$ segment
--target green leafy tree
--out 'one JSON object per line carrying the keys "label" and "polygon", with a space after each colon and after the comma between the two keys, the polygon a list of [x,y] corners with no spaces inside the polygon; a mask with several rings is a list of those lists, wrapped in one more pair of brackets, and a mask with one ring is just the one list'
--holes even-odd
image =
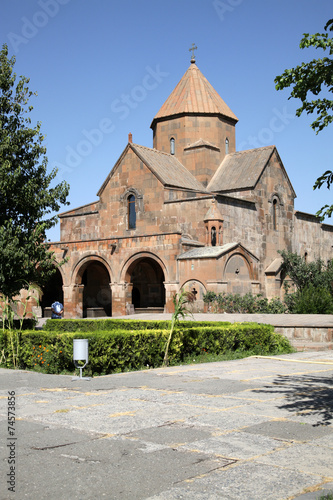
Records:
{"label": "green leafy tree", "polygon": [[192,316],[192,312],[188,309],[187,305],[193,303],[195,299],[195,295],[191,292],[181,290],[179,293],[174,295],[173,300],[174,308],[174,312],[172,315],[170,333],[166,344],[165,353],[163,361],[163,366],[168,366],[169,362],[169,348],[175,333],[176,327],[182,317],[184,320],[188,314]]}
{"label": "green leafy tree", "polygon": [[[317,134],[330,124],[333,120],[333,100],[329,98],[333,90],[333,57],[324,56],[326,57],[311,60],[310,62],[302,63],[294,68],[285,70],[282,75],[275,77],[276,90],[281,90],[292,86],[292,90],[289,99],[293,98],[297,98],[301,100],[302,104],[296,111],[298,118],[304,111],[308,114],[317,113],[317,118],[312,122],[311,127]],[[310,47],[327,51],[329,56],[333,56],[333,39],[329,36],[331,31],[333,31],[333,18],[326,23],[324,29],[326,33],[317,33],[312,35],[305,33],[300,43],[300,49],[310,48]],[[329,188],[333,181],[333,172],[327,169],[316,181],[314,185],[314,189],[320,188],[325,182]],[[316,214],[323,220],[326,216],[331,217],[333,210],[333,205],[324,205]]]}
{"label": "green leafy tree", "polygon": [[326,287],[316,287],[311,283],[303,289],[304,290],[296,292],[294,308],[292,312],[295,314],[333,314],[333,302],[332,295]]}
{"label": "green leafy tree", "polygon": [[283,268],[286,274],[296,286],[297,290],[301,292],[311,284],[315,287],[326,288],[333,296],[333,264],[331,260],[326,264],[320,259],[308,263],[304,258],[294,253],[283,250],[279,252],[283,259]]}
{"label": "green leafy tree", "polygon": [[283,268],[285,272],[289,277],[296,287],[296,293],[289,293],[289,286],[286,287],[286,294],[284,299],[290,313],[299,314],[331,314],[333,310],[333,264],[331,260],[326,264],[320,259],[309,263],[303,258],[296,254],[290,252],[282,251],[280,253],[283,259]]}
{"label": "green leafy tree", "polygon": [[54,270],[55,261],[54,256],[45,242],[46,231],[56,224],[57,217],[51,214],[59,211],[61,204],[65,204],[69,189],[67,183],[63,182],[53,187],[49,187],[56,176],[57,170],[47,171],[46,149],[43,145],[44,138],[41,132],[41,123],[32,128],[30,114],[33,108],[28,104],[30,98],[35,94],[28,89],[29,78],[21,77],[16,82],[16,75],[13,71],[15,57],[8,58],[8,47],[3,45],[0,55],[0,295],[7,300],[11,300],[22,288],[28,288],[30,283],[42,284],[49,279]]}

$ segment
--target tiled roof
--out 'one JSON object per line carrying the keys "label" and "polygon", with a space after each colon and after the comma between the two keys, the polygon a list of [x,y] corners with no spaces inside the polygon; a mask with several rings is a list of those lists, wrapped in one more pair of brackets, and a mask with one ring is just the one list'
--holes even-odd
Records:
{"label": "tiled roof", "polygon": [[183,166],[175,156],[164,152],[131,143],[130,146],[133,150],[147,166],[159,179],[163,185],[193,190],[203,192],[207,191],[205,187]]}
{"label": "tiled roof", "polygon": [[178,256],[178,260],[190,259],[211,258],[217,258],[228,252],[239,245],[239,243],[229,243],[222,246],[216,246],[197,248],[188,251]]}
{"label": "tiled roof", "polygon": [[193,143],[192,143],[185,147],[184,146],[184,151],[191,149],[199,148],[204,147],[215,150],[220,151],[220,148],[213,144],[201,138]]}
{"label": "tiled roof", "polygon": [[236,116],[219,95],[193,62],[154,118],[152,127],[155,120],[181,114],[218,114],[229,118],[237,122],[238,120]]}
{"label": "tiled roof", "polygon": [[280,257],[276,257],[273,262],[266,268],[265,273],[268,274],[277,274],[280,270],[283,263],[283,259]]}
{"label": "tiled roof", "polygon": [[204,220],[205,222],[210,220],[217,221],[222,221],[223,219],[222,215],[214,199],[211,205],[204,218]]}
{"label": "tiled roof", "polygon": [[267,164],[276,146],[269,146],[266,147],[243,151],[229,154],[226,156],[207,187],[207,190],[215,192],[219,192],[253,188],[257,182],[263,170]]}

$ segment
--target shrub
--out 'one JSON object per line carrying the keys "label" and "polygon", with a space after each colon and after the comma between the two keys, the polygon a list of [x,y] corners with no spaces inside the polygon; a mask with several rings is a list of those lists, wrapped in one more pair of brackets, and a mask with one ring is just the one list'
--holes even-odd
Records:
{"label": "shrub", "polygon": [[333,314],[333,300],[332,296],[330,292],[327,288],[323,287],[317,287],[311,284],[310,284],[301,291],[296,292],[293,298],[294,301],[292,313],[297,314]]}
{"label": "shrub", "polygon": [[[73,338],[87,338],[89,342],[89,363],[85,369],[85,373],[92,375],[106,374],[152,367],[157,367],[162,365],[165,346],[169,335],[169,329],[148,329],[148,321],[145,329],[121,329],[108,331],[102,330],[91,332],[62,332],[64,333],[37,330],[22,332],[22,339],[20,346],[18,359],[20,368],[37,370],[48,373],[74,372],[73,355]],[[220,354],[229,351],[249,351],[255,354],[264,354],[282,352],[292,352],[289,341],[281,335],[275,334],[272,326],[253,323],[234,324],[218,322],[201,322],[183,321],[177,328],[169,350],[169,357],[172,364],[181,363],[189,355],[198,355],[204,351],[210,354]],[[0,365],[8,367],[13,367],[10,342],[10,332],[6,331],[0,333]],[[128,327],[129,321],[122,321],[123,325]],[[62,321],[55,320],[58,325]],[[86,320],[79,320],[81,324]]]}
{"label": "shrub", "polygon": [[217,295],[213,292],[208,291],[204,296],[204,301],[210,304],[211,308],[214,312],[218,312],[250,314],[256,313],[267,314],[271,313],[272,314],[283,313],[287,312],[287,306],[278,298],[274,298],[269,301],[260,294],[254,295],[248,293],[242,296],[239,294],[227,294],[223,293]]}

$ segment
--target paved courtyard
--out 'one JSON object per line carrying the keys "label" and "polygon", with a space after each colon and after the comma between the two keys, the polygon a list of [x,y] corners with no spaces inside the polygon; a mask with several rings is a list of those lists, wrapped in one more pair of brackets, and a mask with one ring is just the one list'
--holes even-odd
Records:
{"label": "paved courtyard", "polygon": [[[152,500],[195,499],[259,500],[274,499],[316,499],[322,489],[333,488],[333,355],[332,351],[300,352],[275,358],[249,358],[242,360],[165,368],[104,376],[87,380],[72,380],[71,376],[48,375],[29,372],[0,369],[1,476],[0,499],[148,499]],[[8,392],[15,393],[15,436],[8,434],[14,427],[7,422]],[[15,493],[8,491],[8,477],[14,481]],[[14,469],[10,470],[10,456],[15,459]]]}

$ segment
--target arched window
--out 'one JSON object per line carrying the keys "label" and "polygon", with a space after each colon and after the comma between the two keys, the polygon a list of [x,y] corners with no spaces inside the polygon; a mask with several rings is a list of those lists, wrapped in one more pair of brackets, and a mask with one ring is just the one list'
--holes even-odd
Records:
{"label": "arched window", "polygon": [[276,197],[273,201],[273,229],[276,230],[277,228],[277,201]]}
{"label": "arched window", "polygon": [[136,227],[136,216],[135,197],[132,193],[127,199],[128,219],[128,229],[135,229]]}
{"label": "arched window", "polygon": [[229,154],[229,140],[227,137],[225,140],[225,153],[226,155]]}
{"label": "arched window", "polygon": [[173,155],[175,154],[175,140],[176,139],[172,138],[170,140],[170,154]]}
{"label": "arched window", "polygon": [[216,228],[213,226],[211,229],[211,244],[212,246],[216,246]]}

